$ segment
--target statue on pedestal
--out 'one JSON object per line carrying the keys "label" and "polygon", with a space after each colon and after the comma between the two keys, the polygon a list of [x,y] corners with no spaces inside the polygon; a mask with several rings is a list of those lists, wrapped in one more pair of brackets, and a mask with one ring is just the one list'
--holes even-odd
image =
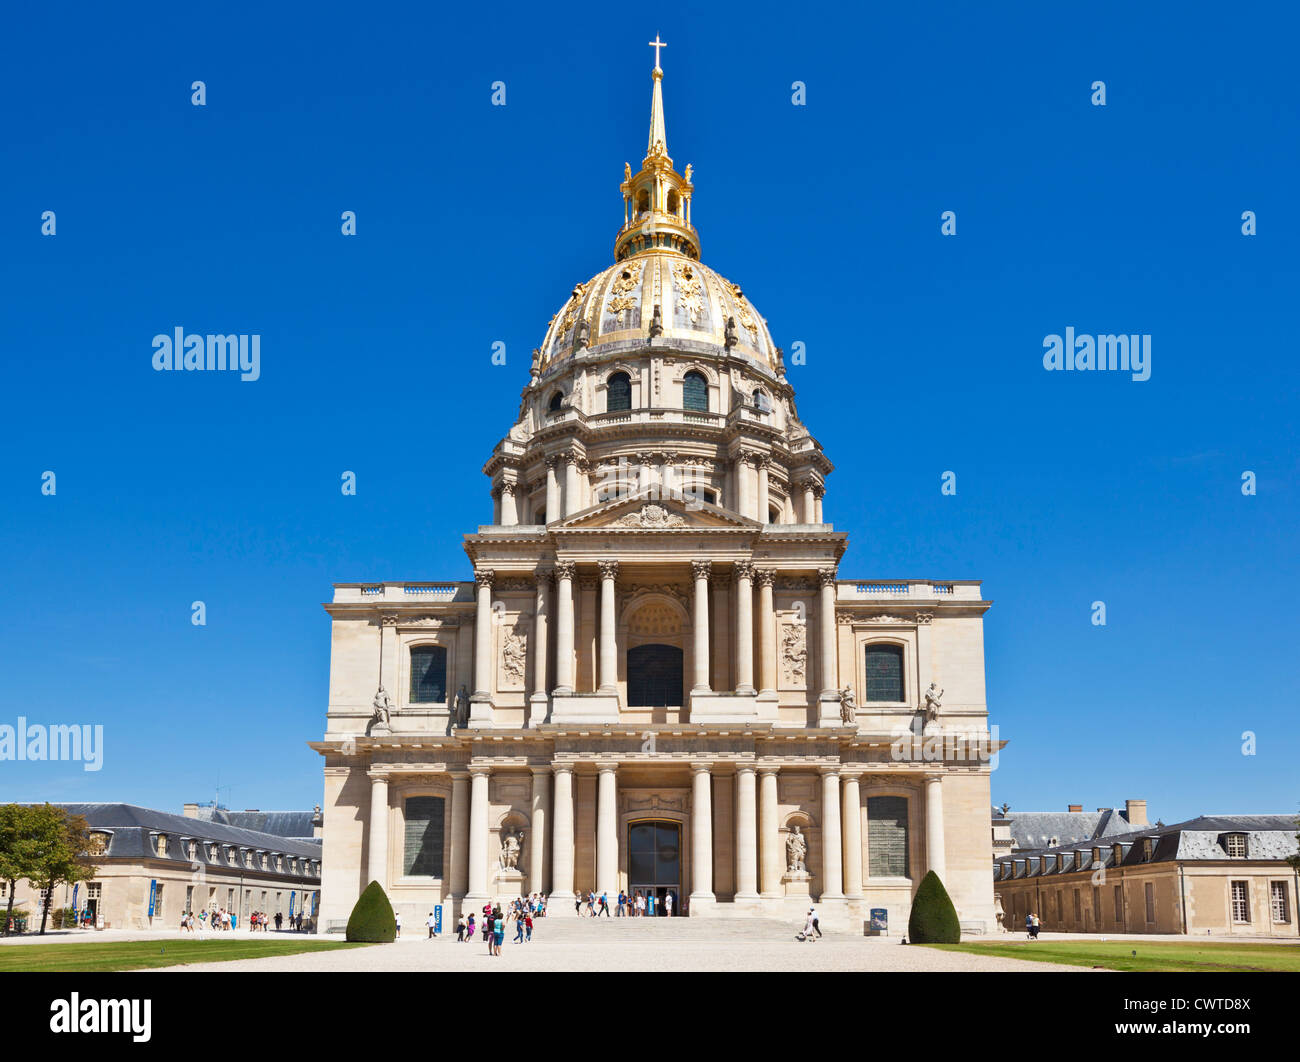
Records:
{"label": "statue on pedestal", "polygon": [[662,313],[660,304],[654,304],[652,319],[649,328],[649,335],[651,338],[659,336],[663,334]]}
{"label": "statue on pedestal", "polygon": [[392,707],[390,698],[381,683],[378,688],[372,704],[372,714],[370,722],[375,725],[386,729],[390,727],[390,719]]}
{"label": "statue on pedestal", "polygon": [[856,709],[855,696],[851,686],[847,685],[840,691],[841,715],[841,722],[846,725],[856,725]]}
{"label": "statue on pedestal", "polygon": [[500,856],[500,865],[502,869],[517,870],[522,848],[523,832],[521,828],[511,832],[505,833],[502,838]]}
{"label": "statue on pedestal", "polygon": [[466,685],[462,684],[454,699],[453,724],[456,728],[465,728],[468,724],[470,708],[470,699]]}
{"label": "statue on pedestal", "polygon": [[941,705],[941,701],[944,691],[938,688],[936,683],[932,682],[923,695],[923,709],[927,725],[936,721]]}
{"label": "statue on pedestal", "polygon": [[807,842],[798,825],[793,825],[786,841],[787,863],[787,874],[806,873]]}

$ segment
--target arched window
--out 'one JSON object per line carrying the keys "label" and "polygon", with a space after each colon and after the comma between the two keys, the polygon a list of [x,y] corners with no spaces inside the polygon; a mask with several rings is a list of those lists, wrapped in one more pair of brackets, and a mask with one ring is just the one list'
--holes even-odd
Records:
{"label": "arched window", "polygon": [[558,411],[562,408],[563,396],[562,392],[558,391],[551,397],[548,407],[548,410],[552,412]]}
{"label": "arched window", "polygon": [[708,389],[707,380],[701,372],[692,371],[685,374],[683,381],[683,408],[689,411],[708,412]]}
{"label": "arched window", "polygon": [[606,407],[608,412],[631,410],[631,385],[629,376],[625,373],[619,372],[610,376],[607,382],[607,400]]}
{"label": "arched window", "polygon": [[676,191],[670,190],[668,194],[667,203],[667,207],[669,212],[675,215],[679,214],[679,208],[680,204],[679,197]]}
{"label": "arched window", "polygon": [[648,188],[643,188],[638,192],[637,205],[637,209],[638,213],[643,213],[650,210],[650,194]]}
{"label": "arched window", "polygon": [[900,702],[904,700],[903,671],[903,651],[901,646],[882,644],[871,644],[866,647],[866,702]]}
{"label": "arched window", "polygon": [[766,413],[771,411],[771,404],[765,392],[761,389],[755,389],[752,395],[752,404],[761,412]]}
{"label": "arched window", "polygon": [[442,646],[413,646],[410,655],[410,703],[438,703],[446,700],[446,675],[447,651]]}

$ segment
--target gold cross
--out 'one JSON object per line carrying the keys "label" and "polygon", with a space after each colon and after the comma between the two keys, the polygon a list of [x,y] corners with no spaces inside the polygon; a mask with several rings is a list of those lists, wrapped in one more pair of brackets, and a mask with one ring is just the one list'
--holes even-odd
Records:
{"label": "gold cross", "polygon": [[648,45],[654,47],[656,51],[655,64],[657,70],[660,66],[660,49],[666,45],[666,42],[661,41],[657,33],[655,41],[648,42]]}

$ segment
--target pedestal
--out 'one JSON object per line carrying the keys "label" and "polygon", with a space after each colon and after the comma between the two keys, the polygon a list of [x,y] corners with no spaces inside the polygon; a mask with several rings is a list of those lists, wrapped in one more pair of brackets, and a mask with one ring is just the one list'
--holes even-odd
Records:
{"label": "pedestal", "polygon": [[805,871],[787,871],[782,878],[784,893],[787,898],[792,898],[811,902],[810,888],[811,874]]}

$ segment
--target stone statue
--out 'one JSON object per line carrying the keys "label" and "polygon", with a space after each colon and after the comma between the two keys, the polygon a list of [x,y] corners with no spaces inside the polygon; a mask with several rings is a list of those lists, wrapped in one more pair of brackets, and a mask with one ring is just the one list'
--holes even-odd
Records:
{"label": "stone statue", "polygon": [[840,706],[841,722],[846,725],[856,725],[856,709],[855,696],[851,686],[847,685],[840,692]]}
{"label": "stone statue", "polygon": [[579,350],[589,345],[590,325],[585,319],[579,319],[576,327],[575,340],[576,346]]}
{"label": "stone statue", "polygon": [[372,704],[372,712],[371,723],[387,728],[390,724],[390,719],[392,707],[390,698],[381,683],[378,688]]}
{"label": "stone statue", "polygon": [[655,303],[652,318],[649,330],[649,334],[652,338],[663,334],[663,330],[661,306]]}
{"label": "stone statue", "polygon": [[786,842],[788,873],[806,873],[807,842],[798,825],[793,825]]}
{"label": "stone statue", "polygon": [[938,715],[944,690],[939,689],[936,683],[932,682],[923,695],[923,709],[927,724],[935,721]]}
{"label": "stone statue", "polygon": [[632,176],[630,167],[630,163],[625,162],[624,175],[624,181],[629,182]]}
{"label": "stone statue", "polygon": [[693,170],[693,164],[687,164],[684,174],[684,179],[687,184],[691,183]]}
{"label": "stone statue", "polygon": [[1005,913],[1000,895],[995,893],[995,903],[994,912],[999,932],[1005,932],[1006,928],[1004,924]]}
{"label": "stone statue", "polygon": [[734,317],[728,317],[725,328],[724,335],[724,345],[725,349],[729,350],[737,344],[738,340]]}
{"label": "stone statue", "polygon": [[521,828],[513,832],[504,833],[501,843],[500,864],[503,869],[517,870],[522,848],[523,832]]}
{"label": "stone statue", "polygon": [[466,685],[462,684],[455,696],[453,718],[454,726],[458,728],[464,728],[468,725],[470,706],[470,699]]}

